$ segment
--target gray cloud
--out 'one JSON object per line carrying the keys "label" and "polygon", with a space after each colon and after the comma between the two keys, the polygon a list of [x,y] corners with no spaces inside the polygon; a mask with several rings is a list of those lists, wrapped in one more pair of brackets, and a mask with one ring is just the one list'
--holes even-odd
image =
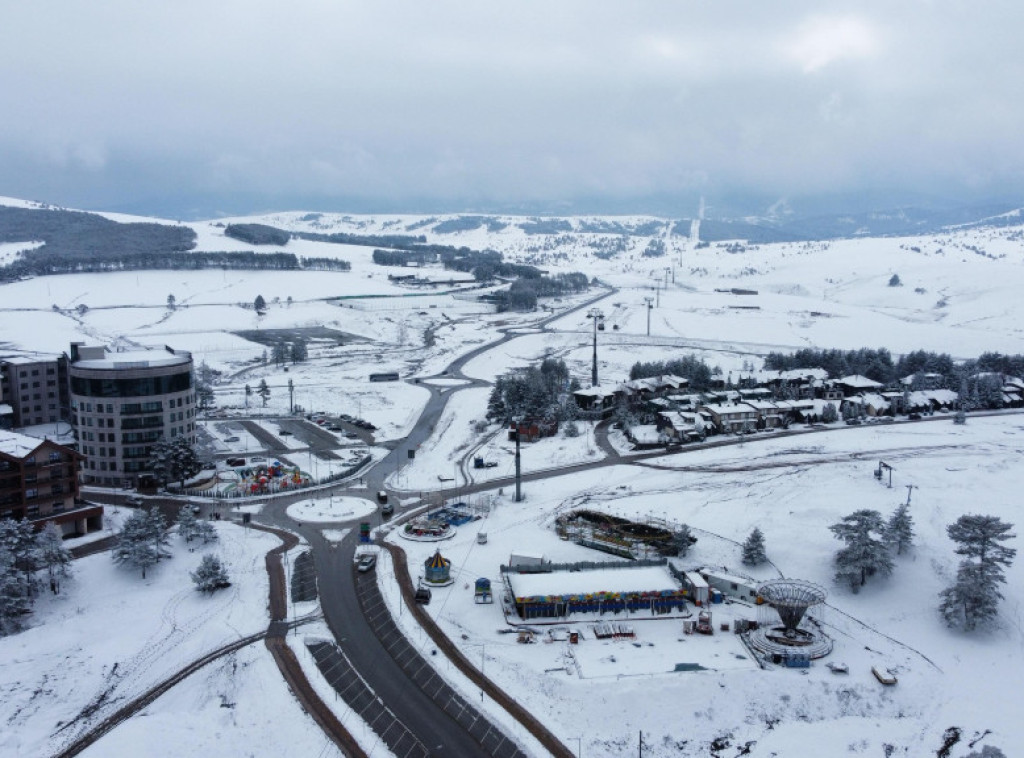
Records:
{"label": "gray cloud", "polygon": [[1024,160],[1020,87],[1024,53],[1015,38],[1024,10],[1005,1],[978,7],[955,2],[832,4],[793,3],[522,2],[511,4],[432,2],[233,1],[156,3],[53,1],[44,4],[4,2],[5,39],[0,56],[0,193],[82,205],[156,203],[162,197],[242,195],[280,206],[311,198],[370,198],[399,210],[415,205],[562,204],[597,198],[607,202],[705,191],[776,196],[875,191],[996,196],[1021,191]]}

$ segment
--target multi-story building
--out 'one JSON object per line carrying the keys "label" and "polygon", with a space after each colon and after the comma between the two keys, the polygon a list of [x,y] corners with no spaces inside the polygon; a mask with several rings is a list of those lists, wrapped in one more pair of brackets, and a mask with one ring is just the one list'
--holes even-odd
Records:
{"label": "multi-story building", "polygon": [[67,384],[67,362],[65,356],[48,358],[11,357],[0,360],[0,373],[2,377],[0,401],[11,406],[13,413],[13,427],[23,427],[56,423],[67,419],[69,403]]}
{"label": "multi-story building", "polygon": [[66,535],[79,534],[102,529],[103,506],[83,503],[79,499],[79,471],[80,455],[72,449],[50,440],[43,440],[7,430],[0,430],[0,518],[27,519],[39,528],[47,521],[55,521]]}
{"label": "multi-story building", "polygon": [[158,440],[185,437],[194,445],[196,438],[195,416],[196,412],[192,357],[190,353],[169,348],[110,353],[106,348],[72,343],[69,369],[72,421],[80,451],[84,457],[82,476],[85,483],[119,486],[134,486],[146,470],[153,446]]}

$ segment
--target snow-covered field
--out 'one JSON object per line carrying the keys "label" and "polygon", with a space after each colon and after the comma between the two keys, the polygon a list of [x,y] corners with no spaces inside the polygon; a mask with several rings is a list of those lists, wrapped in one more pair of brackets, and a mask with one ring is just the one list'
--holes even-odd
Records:
{"label": "snow-covered field", "polygon": [[[114,565],[108,552],[75,561],[73,579],[64,582],[60,595],[41,594],[25,632],[0,639],[0,699],[4,704],[4,728],[0,734],[0,756],[41,756],[55,753],[124,704],[208,652],[267,627],[268,583],[263,554],[281,542],[268,534],[218,522],[219,541],[190,551],[176,535],[171,536],[172,557],[150,569],[144,581],[136,570]],[[183,754],[250,755],[243,746],[262,746],[260,754],[320,754],[326,739],[297,705],[261,641],[209,664],[87,750],[86,756],[130,755],[169,756]],[[207,596],[196,591],[190,577],[204,553],[217,554],[225,564],[233,586]]]}
{"label": "snow-covered field", "polygon": [[[755,740],[750,756],[835,755],[935,754],[947,727],[960,727],[964,737],[948,755],[963,758],[978,733],[1010,755],[1024,750],[1012,689],[1024,668],[1024,569],[1010,569],[998,625],[969,635],[949,632],[936,616],[936,596],[957,568],[944,527],[964,512],[981,512],[1014,520],[1023,422],[1012,416],[953,426],[948,420],[773,439],[759,435],[747,444],[529,483],[524,504],[512,504],[510,488],[477,499],[497,504],[483,525],[469,525],[441,547],[459,581],[436,594],[430,609],[468,655],[583,756],[633,755],[641,731],[648,756],[709,755],[711,739],[729,740],[724,756]],[[375,423],[373,457],[409,433],[433,389],[449,395],[450,403],[433,434],[387,481],[410,502],[417,494],[512,475],[514,445],[497,425],[484,423],[488,388],[462,389],[464,382],[441,374],[452,360],[509,332],[513,337],[466,363],[464,375],[487,382],[512,368],[561,357],[585,386],[589,381],[594,332],[585,308],[536,328],[550,312],[498,314],[445,284],[427,293],[399,285],[371,261],[372,248],[294,240],[284,248],[300,255],[342,258],[353,264],[350,272],[159,271],[43,277],[0,286],[0,355],[57,354],[74,341],[112,346],[171,345],[220,372],[214,394],[226,418],[203,421],[218,450],[250,457],[266,453],[235,418],[251,417],[287,447],[290,462],[321,476],[333,469],[277,430],[291,399],[306,410],[349,414]],[[528,235],[511,216],[469,231],[444,233],[421,217],[287,213],[242,219],[301,231],[425,235],[428,242],[502,251],[507,260],[534,264],[554,273],[580,270],[614,288],[599,302],[608,328],[597,334],[600,382],[622,382],[634,363],[695,354],[726,373],[754,365],[771,349],[886,347],[895,354],[922,348],[969,359],[985,351],[1024,353],[1019,293],[1024,287],[1024,253],[1019,228],[956,230],[929,236],[694,248],[690,238],[669,234],[669,222],[635,216],[613,219],[626,226],[658,221],[649,234],[581,232],[585,218],[567,219],[573,232]],[[850,664],[850,675],[754,668],[734,636],[684,637],[678,621],[637,621],[638,644],[595,641],[580,621],[585,637],[571,659],[566,642],[522,646],[494,631],[505,624],[498,606],[476,606],[464,585],[483,575],[498,581],[497,567],[517,548],[562,560],[591,560],[596,554],[557,538],[551,528],[555,512],[584,503],[610,512],[687,522],[701,539],[687,560],[740,570],[737,545],[756,524],[766,533],[769,555],[785,576],[811,579],[828,588],[830,605],[820,617],[837,642],[832,658]],[[261,556],[275,541],[224,525],[219,549],[237,584],[210,598],[198,597],[186,575],[200,559],[180,547],[144,581],[100,556],[81,560],[61,597],[41,599],[27,632],[0,640],[0,687],[10,714],[0,735],[0,755],[51,753],[76,726],[51,736],[111,685],[111,698],[128,697],[212,648],[266,625],[266,577]],[[268,657],[250,647],[190,678],[90,749],[93,755],[215,753],[222,744],[239,745],[238,755],[321,754],[324,738],[294,704]],[[826,527],[858,507],[872,507],[887,515],[906,495],[910,484],[919,542],[890,579],[875,579],[857,596],[834,584],[829,565],[838,544]],[[603,457],[585,423],[578,438],[549,438],[521,447],[524,471],[548,470]],[[358,511],[329,500],[309,503],[295,518],[322,523],[331,540],[345,534],[329,524]],[[275,340],[309,338],[309,362],[277,366],[263,359]],[[196,222],[200,250],[249,250],[213,222]],[[881,661],[899,672],[899,686],[883,690],[868,670]],[[880,458],[895,466],[893,490],[880,486],[870,474]],[[414,575],[435,546],[404,542]],[[407,382],[369,383],[375,371],[398,371]],[[666,242],[666,256],[648,259],[642,253],[653,238]],[[272,389],[266,404],[244,392],[263,381]],[[544,304],[561,312],[598,294]],[[441,281],[451,274],[427,265],[414,273]],[[37,242],[4,244],[0,261]],[[699,663],[706,671],[672,672],[676,663]],[[251,306],[258,294],[269,304],[262,317]],[[625,249],[611,257],[596,254],[621,241]],[[474,470],[474,454],[498,466]],[[476,530],[488,531],[488,545],[476,545]]]}
{"label": "snow-covered field", "polygon": [[[503,688],[540,715],[570,747],[581,735],[584,755],[613,757],[635,751],[642,730],[648,756],[708,755],[713,739],[738,747],[756,741],[752,755],[883,755],[888,744],[900,755],[934,754],[949,726],[962,728],[965,741],[949,755],[967,755],[966,742],[991,729],[983,741],[1014,755],[1024,749],[1017,702],[1012,693],[1024,665],[1024,568],[1020,561],[1008,571],[999,625],[970,635],[946,629],[937,612],[938,592],[951,582],[958,562],[944,528],[966,512],[993,514],[1011,522],[1018,518],[1015,494],[1023,485],[1024,420],[1018,416],[972,420],[958,428],[949,419],[916,425],[866,428],[710,450],[625,467],[525,484],[525,501],[516,505],[507,491],[483,520],[460,527],[454,539],[438,545],[390,537],[406,550],[414,577],[437,547],[452,563],[453,587],[436,590],[428,610],[448,633]],[[733,633],[685,637],[680,620],[627,619],[636,629],[637,641],[599,641],[590,633],[592,618],[580,614],[561,627],[583,630],[582,643],[516,644],[514,636],[495,633],[506,624],[500,606],[474,603],[474,579],[487,576],[500,594],[500,567],[513,552],[541,553],[554,562],[615,559],[559,539],[552,528],[557,514],[580,506],[637,519],[653,518],[691,525],[700,539],[679,567],[715,566],[763,580],[779,576],[769,565],[752,570],[741,564],[739,545],[756,525],[764,531],[770,560],[786,577],[812,580],[828,589],[828,606],[816,615],[836,642],[833,653],[806,672],[778,667],[760,671]],[[897,559],[893,576],[874,579],[857,595],[832,581],[832,557],[840,545],[827,527],[858,508],[875,508],[887,517],[906,496],[910,485],[917,536],[915,548]],[[757,619],[755,607],[734,604],[714,607],[716,624],[735,618]],[[872,665],[887,666],[900,676],[896,688],[884,688],[870,674]],[[895,467],[892,490],[875,480],[873,471],[880,458]],[[829,660],[849,664],[849,675],[832,675],[823,664]],[[675,672],[679,664],[700,664],[704,671]],[[487,545],[476,544],[477,531],[487,532]]]}

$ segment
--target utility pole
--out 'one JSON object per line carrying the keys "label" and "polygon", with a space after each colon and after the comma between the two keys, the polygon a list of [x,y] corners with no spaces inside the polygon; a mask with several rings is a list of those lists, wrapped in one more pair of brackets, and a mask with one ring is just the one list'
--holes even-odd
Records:
{"label": "utility pole", "polygon": [[650,313],[653,306],[653,298],[649,296],[644,297],[647,307],[647,330],[646,332],[647,336],[650,336]]}
{"label": "utility pole", "polygon": [[660,287],[658,282],[656,280],[654,289],[656,293],[656,307],[660,307]]}
{"label": "utility pole", "polygon": [[515,458],[515,479],[516,485],[515,502],[521,502],[521,464],[520,441],[520,430],[521,418],[514,419],[515,426],[515,441],[516,445]]}
{"label": "utility pole", "polygon": [[289,410],[290,414],[294,414],[294,385],[293,381],[290,377],[288,381],[289,398],[290,396],[289,405]]}
{"label": "utility pole", "polygon": [[908,494],[907,501],[905,505],[909,507],[911,501],[911,497],[912,491],[916,486],[911,484],[906,486],[908,490]]}
{"label": "utility pole", "polygon": [[603,329],[604,313],[598,308],[592,308],[587,312],[587,317],[593,321],[593,348],[592,371],[592,387],[598,386],[597,336],[598,327],[599,323]]}

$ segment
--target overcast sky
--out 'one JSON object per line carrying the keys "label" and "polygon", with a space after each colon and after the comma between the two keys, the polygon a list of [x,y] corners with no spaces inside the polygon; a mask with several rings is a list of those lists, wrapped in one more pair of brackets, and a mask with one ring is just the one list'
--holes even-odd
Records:
{"label": "overcast sky", "polygon": [[316,198],[397,211],[525,207],[570,210],[593,203],[635,211],[638,199],[750,193],[768,198],[885,192],[895,196],[1021,199],[1024,173],[1024,5],[1018,2],[740,2],[697,0],[454,2],[195,0],[160,1],[0,0],[0,194],[84,207],[171,208],[183,198],[242,198],[255,209],[308,207]]}

